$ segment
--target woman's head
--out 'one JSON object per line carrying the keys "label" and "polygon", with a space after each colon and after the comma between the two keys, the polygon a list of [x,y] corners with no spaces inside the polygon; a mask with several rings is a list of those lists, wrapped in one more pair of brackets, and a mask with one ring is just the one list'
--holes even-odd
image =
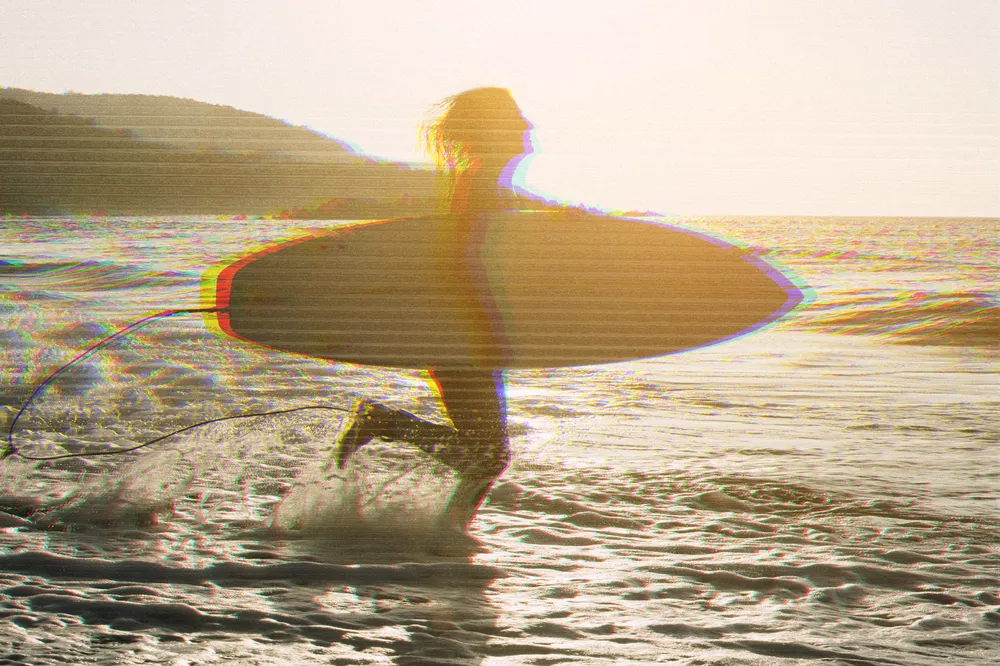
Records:
{"label": "woman's head", "polygon": [[435,107],[436,117],[421,126],[422,143],[438,165],[450,171],[459,171],[484,169],[500,171],[511,161],[531,151],[527,133],[533,128],[522,115],[509,90],[503,88],[485,87],[462,92],[446,99]]}

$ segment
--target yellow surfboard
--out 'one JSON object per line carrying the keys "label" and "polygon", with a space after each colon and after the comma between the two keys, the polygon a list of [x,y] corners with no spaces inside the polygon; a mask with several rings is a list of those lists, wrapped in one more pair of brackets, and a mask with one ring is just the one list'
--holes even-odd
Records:
{"label": "yellow surfboard", "polygon": [[442,215],[367,223],[269,247],[238,260],[219,272],[215,285],[218,326],[226,334],[267,347],[340,361],[403,368],[538,368],[597,364],[663,355],[697,348],[746,334],[780,318],[802,301],[803,294],[777,270],[733,245],[683,228],[628,218],[545,212],[499,212],[470,215]]}

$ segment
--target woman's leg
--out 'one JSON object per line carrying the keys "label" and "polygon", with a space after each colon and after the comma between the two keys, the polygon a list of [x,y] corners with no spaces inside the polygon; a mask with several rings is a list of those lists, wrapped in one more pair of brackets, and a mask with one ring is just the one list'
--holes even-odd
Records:
{"label": "woman's leg", "polygon": [[444,407],[457,432],[456,437],[434,454],[441,460],[459,473],[459,485],[449,500],[442,519],[450,528],[465,529],[495,481],[508,465],[510,456],[506,425],[505,394],[501,372],[459,369],[455,370],[434,370],[433,376],[437,383]]}
{"label": "woman's leg", "polygon": [[376,438],[411,443],[427,453],[434,454],[449,447],[449,443],[455,440],[457,436],[454,428],[441,424],[430,422],[403,410],[394,409],[368,400],[361,400],[355,404],[353,417],[350,425],[338,441],[335,453],[335,461],[338,468],[343,468],[349,459],[357,450]]}
{"label": "woman's leg", "polygon": [[459,484],[450,499],[443,515],[443,521],[450,528],[465,529],[495,481],[508,465],[510,456],[506,427],[505,394],[501,372],[464,369],[434,370],[432,375],[437,384],[444,409],[454,427],[427,421],[408,412],[391,408],[369,401],[361,401],[356,405],[354,419],[338,443],[335,455],[336,465],[342,468],[354,452],[375,438],[408,442],[430,454],[459,474]]}

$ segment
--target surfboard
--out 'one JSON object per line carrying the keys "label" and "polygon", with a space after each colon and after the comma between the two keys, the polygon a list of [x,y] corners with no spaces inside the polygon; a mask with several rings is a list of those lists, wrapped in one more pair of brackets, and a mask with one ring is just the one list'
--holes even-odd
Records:
{"label": "surfboard", "polygon": [[747,334],[778,319],[802,301],[802,293],[782,273],[734,245],[683,228],[636,219],[586,214],[538,212],[500,212],[407,218],[354,225],[263,248],[222,268],[215,281],[216,325],[226,335],[274,349],[345,362],[404,368],[543,368],[599,364],[664,355],[694,349]]}

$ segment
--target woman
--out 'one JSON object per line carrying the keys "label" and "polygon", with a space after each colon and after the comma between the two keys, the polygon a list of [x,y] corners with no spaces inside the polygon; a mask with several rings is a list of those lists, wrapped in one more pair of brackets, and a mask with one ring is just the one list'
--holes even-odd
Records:
{"label": "woman", "polygon": [[457,300],[463,323],[469,332],[471,351],[449,364],[430,370],[451,426],[429,422],[414,415],[365,400],[356,404],[354,420],[339,440],[334,458],[342,468],[353,453],[375,438],[409,442],[456,470],[460,480],[441,517],[444,528],[465,530],[493,484],[508,465],[510,456],[505,420],[504,388],[502,373],[504,350],[502,329],[479,263],[474,231],[476,216],[505,209],[501,186],[510,186],[516,165],[531,151],[528,135],[531,128],[507,89],[490,87],[467,91],[446,99],[438,106],[439,116],[422,127],[423,144],[448,177],[449,212],[454,216],[454,235],[442,244],[441,280],[446,281]]}

